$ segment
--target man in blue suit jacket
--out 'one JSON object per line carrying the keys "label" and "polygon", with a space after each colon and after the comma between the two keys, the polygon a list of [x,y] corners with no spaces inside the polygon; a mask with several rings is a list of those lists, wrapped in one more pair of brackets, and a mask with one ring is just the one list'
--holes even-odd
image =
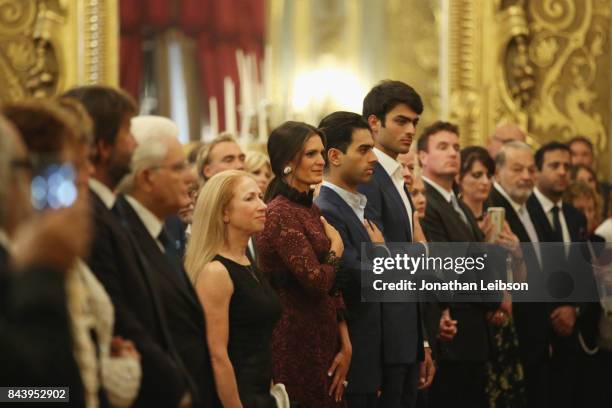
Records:
{"label": "man in blue suit jacket", "polygon": [[353,353],[350,367],[347,377],[346,397],[350,407],[372,408],[377,406],[377,393],[381,386],[382,374],[381,349],[381,305],[377,302],[361,302],[361,243],[383,242],[384,238],[375,225],[370,226],[364,218],[366,200],[365,196],[357,192],[357,186],[368,181],[372,177],[373,167],[377,160],[372,150],[374,142],[367,122],[358,114],[346,112],[335,112],[323,119],[320,126],[328,139],[328,153],[325,180],[315,202],[319,207],[327,221],[337,229],[342,238],[345,250],[342,257],[336,285],[342,291],[348,313],[347,320]]}
{"label": "man in blue suit jacket", "polygon": [[[377,85],[366,95],[363,105],[363,116],[367,121],[373,133],[375,144],[374,152],[378,158],[372,179],[358,188],[367,198],[366,217],[379,227],[387,242],[426,242],[425,238],[417,222],[413,220],[414,207],[405,188],[400,164],[395,160],[399,154],[408,152],[423,108],[421,99],[414,89],[401,81],[383,81]],[[414,302],[405,303],[384,303],[381,308],[383,373],[381,403],[381,407],[412,407],[416,406],[417,387],[425,385],[429,376],[425,373],[431,368],[431,359],[429,347],[424,348],[424,332],[420,317],[419,304]]]}

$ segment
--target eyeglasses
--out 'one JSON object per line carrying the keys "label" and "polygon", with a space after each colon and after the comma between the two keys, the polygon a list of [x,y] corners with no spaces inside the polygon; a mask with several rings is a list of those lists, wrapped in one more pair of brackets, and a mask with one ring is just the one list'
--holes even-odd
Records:
{"label": "eyeglasses", "polygon": [[168,169],[173,172],[180,173],[181,173],[189,169],[190,165],[191,164],[187,161],[178,162],[178,163],[163,165],[152,166],[153,169],[158,169],[163,168]]}

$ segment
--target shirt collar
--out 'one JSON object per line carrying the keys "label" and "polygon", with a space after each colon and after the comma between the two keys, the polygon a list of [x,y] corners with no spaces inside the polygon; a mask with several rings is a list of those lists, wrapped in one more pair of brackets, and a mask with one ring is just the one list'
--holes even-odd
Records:
{"label": "shirt collar", "polygon": [[543,208],[545,213],[549,213],[552,209],[552,208],[556,206],[560,208],[561,210],[561,200],[557,203],[552,202],[549,198],[547,198],[536,186],[534,189],[534,193],[541,204]]}
{"label": "shirt collar", "polygon": [[422,179],[429,184],[435,189],[443,196],[446,201],[450,203],[453,195],[454,195],[454,191],[448,191],[438,184],[427,178],[426,176],[422,175]]}
{"label": "shirt collar", "polygon": [[373,150],[377,157],[379,162],[387,173],[387,174],[393,178],[394,175],[402,165],[399,162],[391,157],[387,154],[379,149],[375,148]]}
{"label": "shirt collar", "polygon": [[128,201],[143,223],[145,227],[150,234],[154,239],[157,239],[163,228],[162,222],[148,209],[137,200],[129,195],[125,195],[126,200]]}
{"label": "shirt collar", "polygon": [[525,206],[515,202],[507,193],[499,183],[495,181],[494,183],[494,187],[511,205],[515,211],[515,212],[520,213],[520,210]]}
{"label": "shirt collar", "polygon": [[94,193],[100,198],[108,209],[110,209],[113,207],[116,200],[116,195],[105,185],[99,181],[93,178],[89,178],[89,186]]}
{"label": "shirt collar", "polygon": [[334,191],[352,207],[364,209],[367,203],[367,197],[359,192],[355,193],[349,191],[330,182],[326,180],[321,185],[328,187]]}

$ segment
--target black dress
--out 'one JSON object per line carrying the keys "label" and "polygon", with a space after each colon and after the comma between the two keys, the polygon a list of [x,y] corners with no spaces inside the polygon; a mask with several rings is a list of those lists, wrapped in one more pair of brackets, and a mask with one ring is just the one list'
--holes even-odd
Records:
{"label": "black dress", "polygon": [[234,292],[230,300],[229,313],[229,330],[228,353],[234,369],[241,401],[244,408],[276,408],[276,402],[270,394],[272,374],[271,341],[273,330],[281,314],[281,305],[277,295],[269,283],[254,266],[245,266],[218,255],[213,260],[221,262],[228,271],[234,286]]}

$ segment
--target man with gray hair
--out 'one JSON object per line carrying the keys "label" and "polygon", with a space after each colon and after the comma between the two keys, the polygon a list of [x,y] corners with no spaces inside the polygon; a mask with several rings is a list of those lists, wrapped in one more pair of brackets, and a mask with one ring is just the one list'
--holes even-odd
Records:
{"label": "man with gray hair", "polygon": [[[116,206],[117,213],[138,244],[140,251],[151,268],[147,271],[160,281],[160,295],[168,321],[169,331],[181,359],[194,381],[201,406],[209,407],[218,406],[210,358],[206,342],[205,320],[201,304],[185,271],[174,240],[170,237],[164,225],[165,219],[174,215],[190,201],[189,188],[195,178],[190,170],[181,145],[167,119],[156,117],[135,117],[131,126],[139,144],[133,155],[130,172],[121,184]],[[156,125],[163,122],[167,124],[162,127]]]}
{"label": "man with gray hair", "polygon": [[[535,291],[544,283],[538,281],[542,274],[537,232],[526,206],[527,200],[532,193],[536,168],[532,149],[522,141],[512,140],[502,145],[495,159],[496,165],[495,181],[489,197],[491,205],[504,208],[506,220],[514,234],[524,243],[533,243],[533,245],[522,245],[523,255],[527,269],[527,278],[531,289]],[[528,407],[545,407],[549,406],[548,395],[550,370],[549,365],[550,328],[548,304],[544,303],[536,303],[514,302],[513,314],[517,331],[522,364],[524,368]]]}
{"label": "man with gray hair", "polygon": [[116,333],[133,341],[141,356],[143,380],[134,407],[166,406],[171,407],[188,406],[192,395],[192,382],[176,350],[167,327],[168,323],[159,292],[161,284],[149,271],[150,267],[140,252],[134,238],[127,232],[114,212],[117,198],[115,191],[118,183],[130,170],[130,163],[137,142],[131,132],[131,119],[137,111],[136,103],[123,91],[105,86],[94,85],[74,88],[64,94],[79,101],[87,111],[94,124],[94,143],[96,150],[93,159],[94,172],[89,182],[92,209],[95,228],[91,254],[87,260],[89,266],[109,294],[116,311]]}
{"label": "man with gray hair", "polygon": [[0,384],[19,386],[70,386],[71,401],[78,405],[83,404],[83,392],[78,369],[72,353],[72,341],[64,285],[66,273],[83,248],[81,241],[88,241],[87,222],[82,206],[36,214],[32,212],[30,203],[31,163],[25,146],[16,130],[4,117],[0,116],[0,300],[0,367]]}
{"label": "man with gray hair", "polygon": [[226,170],[244,170],[245,155],[233,136],[229,133],[222,133],[202,148],[199,153],[196,164],[199,178],[202,185],[209,179],[216,174]]}

